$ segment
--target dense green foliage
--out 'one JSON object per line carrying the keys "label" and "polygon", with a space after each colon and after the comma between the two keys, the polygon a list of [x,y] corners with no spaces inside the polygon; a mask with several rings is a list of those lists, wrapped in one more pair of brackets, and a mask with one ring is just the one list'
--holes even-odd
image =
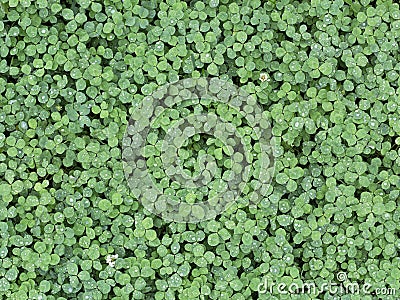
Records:
{"label": "dense green foliage", "polygon": [[[398,203],[400,188],[400,129],[399,72],[400,6],[390,0],[233,1],[225,0],[190,1],[86,0],[0,0],[0,299],[60,299],[338,299],[339,295],[286,295],[259,293],[259,285],[267,278],[287,284],[312,281],[320,286],[328,281],[337,282],[337,273],[346,272],[349,282],[372,285],[370,292],[382,287],[400,288],[400,265],[399,250],[400,210]],[[276,139],[274,180],[259,202],[252,204],[252,185],[224,212],[215,219],[192,224],[169,222],[147,211],[126,182],[122,159],[122,140],[130,117],[139,103],[159,87],[183,78],[217,77],[241,87],[255,98],[272,125],[272,132]],[[202,150],[215,158],[217,168],[230,169],[228,155],[218,140],[199,134],[186,142],[178,153],[186,169],[196,173],[196,164],[190,159]],[[154,178],[164,178],[154,166],[157,136],[149,135],[147,139]],[[347,294],[339,299],[394,299],[388,296]],[[220,115],[230,115],[234,124],[242,121],[225,110]],[[195,202],[197,195],[182,194],[188,202]],[[210,105],[208,109],[217,111],[219,107]],[[179,117],[172,112],[166,119]],[[243,136],[252,135],[245,128]],[[208,190],[198,198],[207,197]]]}

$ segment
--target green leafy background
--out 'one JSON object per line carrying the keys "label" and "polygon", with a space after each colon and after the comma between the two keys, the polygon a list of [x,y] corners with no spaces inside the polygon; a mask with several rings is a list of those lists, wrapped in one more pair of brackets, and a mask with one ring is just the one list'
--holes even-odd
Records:
{"label": "green leafy background", "polygon": [[[13,299],[333,299],[335,295],[274,295],[258,293],[258,287],[265,277],[288,284],[312,281],[320,286],[345,271],[350,282],[370,283],[374,289],[384,287],[399,288],[400,271],[399,248],[400,211],[397,204],[400,184],[399,50],[400,22],[399,4],[389,0],[235,1],[222,0],[198,1],[76,0],[0,0],[0,299]],[[159,86],[185,78],[197,78],[201,76],[218,77],[238,85],[256,97],[271,120],[277,141],[276,175],[268,195],[256,206],[250,206],[245,196],[215,220],[193,224],[168,223],[146,211],[126,185],[121,159],[121,140],[135,105]],[[365,296],[342,295],[341,299],[394,299],[373,294]],[[108,254],[119,254],[114,268],[105,261]],[[258,78],[265,72],[269,79],[263,82]]]}

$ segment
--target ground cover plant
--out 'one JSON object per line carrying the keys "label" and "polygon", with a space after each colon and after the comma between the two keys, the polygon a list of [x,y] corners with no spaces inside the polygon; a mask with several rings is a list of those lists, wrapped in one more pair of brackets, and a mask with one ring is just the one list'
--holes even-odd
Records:
{"label": "ground cover plant", "polygon": [[[270,0],[143,1],[133,0],[0,0],[0,299],[70,300],[75,299],[397,299],[400,286],[400,211],[398,204],[400,189],[400,126],[399,75],[400,7],[394,0],[314,0],[308,1]],[[274,143],[273,157],[263,159],[260,137],[253,132],[252,123],[227,106],[204,99],[197,103],[186,102],[162,115],[143,139],[146,167],[165,194],[185,201],[189,205],[208,198],[227,186],[223,182],[241,172],[240,163],[249,162],[248,180],[230,206],[205,220],[213,212],[198,208],[192,212],[196,222],[178,222],[165,219],[145,207],[152,194],[140,194],[125,175],[137,170],[124,168],[124,137],[134,111],[161,87],[186,79],[216,78],[239,87],[254,98],[242,108],[250,115],[257,106],[270,124]],[[244,140],[246,155],[234,154],[221,139],[190,129],[185,140],[179,140],[176,158],[182,167],[180,179],[200,175],[200,157],[206,157],[204,179],[214,178],[213,184],[193,193],[167,178],[177,172],[174,168],[162,168],[162,145],[158,142],[168,134],[168,126],[196,112],[214,114],[229,123],[223,128]],[[264,185],[263,163],[274,160],[272,184]],[[323,290],[327,283],[342,287],[356,283],[360,290]],[[314,294],[299,288],[310,281],[319,288]],[[204,130],[215,128],[199,119],[190,121],[188,125],[202,124]],[[188,216],[188,211],[182,208],[181,215]],[[139,123],[148,126],[144,118]]]}

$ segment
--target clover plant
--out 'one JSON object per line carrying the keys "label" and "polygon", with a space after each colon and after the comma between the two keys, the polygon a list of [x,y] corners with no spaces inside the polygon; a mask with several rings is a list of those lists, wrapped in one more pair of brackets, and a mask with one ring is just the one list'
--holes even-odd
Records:
{"label": "clover plant", "polygon": [[[399,289],[400,169],[399,60],[400,4],[389,0],[313,0],[309,1],[269,0],[144,1],[134,0],[0,0],[0,298],[13,300],[127,299],[395,299],[394,295],[377,295],[377,288]],[[266,184],[260,140],[251,124],[237,111],[227,105],[204,99],[195,104],[190,101],[164,111],[154,123],[146,136],[135,136],[129,142],[145,145],[142,155],[145,159],[136,165],[124,166],[123,156],[131,154],[124,144],[124,135],[129,129],[129,119],[137,117],[145,128],[149,123],[149,115],[135,116],[136,109],[163,86],[185,79],[217,78],[240,87],[255,101],[243,108],[250,115],[255,104],[262,108],[260,115],[270,123],[274,143],[274,171],[271,184]],[[228,186],[223,183],[241,172],[242,162],[249,162],[246,184],[241,185],[237,199],[224,210],[214,201],[214,211],[195,206],[191,212],[198,222],[186,223],[166,220],[147,209],[142,199],[153,199],[153,191],[145,195],[132,188],[126,174],[136,174],[140,168],[146,168],[164,195],[185,202],[177,213],[187,217],[191,205],[210,199]],[[276,290],[260,292],[265,280],[287,284],[313,282],[319,287],[328,282],[341,283],[339,274],[345,274],[348,282],[371,285],[370,293],[359,295],[321,293],[304,295],[282,294]],[[206,123],[204,132],[196,132],[199,122],[189,116],[206,113],[223,119],[243,142],[247,155],[235,153],[220,139],[208,133],[218,127],[212,122]],[[181,188],[188,177],[203,178],[207,183],[195,190]],[[178,137],[168,129],[177,125],[181,119],[189,120],[182,129],[186,138]],[[168,132],[174,139],[174,156],[161,147]],[[189,86],[181,90],[171,90],[169,94],[181,99],[191,96]],[[157,202],[159,211],[168,208],[168,203]],[[208,214],[220,209],[221,213],[206,220]],[[179,170],[171,163],[179,161]]]}

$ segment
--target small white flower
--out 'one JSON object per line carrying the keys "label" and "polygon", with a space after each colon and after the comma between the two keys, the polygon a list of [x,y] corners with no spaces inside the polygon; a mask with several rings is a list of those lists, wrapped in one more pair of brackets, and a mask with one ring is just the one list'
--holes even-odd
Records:
{"label": "small white flower", "polygon": [[106,262],[109,266],[113,267],[115,266],[115,262],[118,257],[118,254],[114,254],[116,255],[108,255],[106,258]]}
{"label": "small white flower", "polygon": [[265,73],[261,73],[259,79],[262,81],[260,82],[264,82],[268,80],[268,75]]}

